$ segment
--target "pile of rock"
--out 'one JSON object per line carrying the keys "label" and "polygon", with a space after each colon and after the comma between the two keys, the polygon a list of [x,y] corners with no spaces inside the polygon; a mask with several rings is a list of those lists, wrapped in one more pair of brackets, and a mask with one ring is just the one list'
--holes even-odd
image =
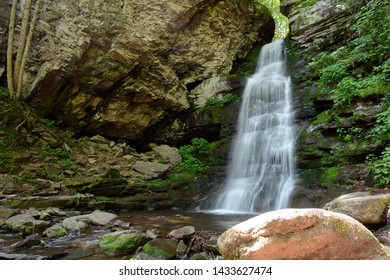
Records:
{"label": "pile of rock", "polygon": [[[67,253],[65,248],[77,246],[82,249],[84,256],[99,255],[103,258],[114,258],[118,257],[136,259],[214,259],[220,257],[217,245],[217,235],[209,232],[199,232],[192,226],[187,226],[175,229],[167,233],[155,228],[147,229],[141,226],[135,226],[121,220],[115,214],[98,210],[85,214],[78,211],[65,211],[51,207],[40,211],[33,208],[26,210],[15,210],[7,208],[0,208],[0,232],[12,232],[20,234],[18,239],[13,241],[0,240],[0,246],[2,253],[0,259],[54,259],[66,257]],[[50,248],[51,244],[57,244],[57,240],[65,239],[68,243],[63,245],[64,250],[56,253],[47,255],[46,253],[35,254],[33,248],[45,247]],[[30,254],[20,253],[24,249],[30,250]],[[89,237],[81,240],[80,236]],[[72,243],[74,239],[80,239],[76,242]]]}
{"label": "pile of rock", "polygon": [[190,259],[201,260],[214,259],[219,257],[219,252],[217,248],[217,236],[207,232],[197,232],[193,226],[187,226],[170,231],[167,235],[155,229],[144,231],[140,229],[134,229],[109,233],[100,237],[100,251],[112,256],[125,255],[133,255],[131,259],[136,260],[156,259],[160,260],[183,259]]}

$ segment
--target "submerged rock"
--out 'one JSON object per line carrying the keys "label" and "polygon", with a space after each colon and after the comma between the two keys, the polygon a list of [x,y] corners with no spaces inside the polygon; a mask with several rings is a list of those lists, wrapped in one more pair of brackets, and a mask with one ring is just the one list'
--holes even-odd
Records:
{"label": "submerged rock", "polygon": [[369,230],[356,220],[346,215],[320,209],[283,209],[262,214],[235,226],[223,233],[218,240],[219,249],[225,259],[287,259],[294,260],[310,259],[335,260],[339,259],[372,260],[379,259],[390,260],[390,253],[373,235]]}

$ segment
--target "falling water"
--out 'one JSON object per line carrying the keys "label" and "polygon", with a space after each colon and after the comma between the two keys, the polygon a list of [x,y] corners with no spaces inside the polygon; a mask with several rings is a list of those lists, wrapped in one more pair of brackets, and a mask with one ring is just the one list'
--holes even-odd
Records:
{"label": "falling water", "polygon": [[262,47],[255,74],[248,78],[244,93],[238,121],[238,130],[232,151],[232,160],[223,192],[219,196],[216,201],[215,210],[225,212],[264,212],[288,207],[289,201],[294,188],[294,159],[293,113],[291,107],[291,98],[290,79],[286,74],[286,58],[283,40],[277,40]]}

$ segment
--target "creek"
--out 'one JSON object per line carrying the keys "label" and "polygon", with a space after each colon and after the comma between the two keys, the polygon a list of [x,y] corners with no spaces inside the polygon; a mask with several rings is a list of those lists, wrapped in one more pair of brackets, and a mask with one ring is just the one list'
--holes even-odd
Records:
{"label": "creek", "polygon": [[[209,232],[218,235],[235,225],[254,216],[254,214],[237,214],[227,215],[203,212],[196,212],[176,210],[168,210],[164,211],[134,211],[117,213],[119,219],[125,222],[129,222],[131,227],[146,230],[157,229],[164,237],[171,231],[178,228],[186,226],[194,226],[197,231],[202,232]],[[23,258],[40,259],[67,259],[71,260],[84,259],[96,260],[103,259],[130,259],[133,255],[111,257],[103,253],[99,252],[99,237],[113,230],[109,228],[93,227],[92,226],[78,234],[71,234],[62,238],[47,239],[43,238],[44,246],[31,247],[27,249],[21,248],[12,252],[12,254],[22,254]],[[3,239],[6,244],[13,244],[24,239],[22,235],[8,232],[0,232],[0,239]]]}

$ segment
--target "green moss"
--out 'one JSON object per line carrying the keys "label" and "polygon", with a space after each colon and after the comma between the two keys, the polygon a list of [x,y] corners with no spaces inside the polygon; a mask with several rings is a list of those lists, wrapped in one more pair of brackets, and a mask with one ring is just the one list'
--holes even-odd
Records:
{"label": "green moss", "polygon": [[317,115],[314,120],[312,120],[311,124],[313,125],[317,125],[326,123],[330,123],[332,120],[334,116],[333,117],[333,112],[331,110],[327,110]]}
{"label": "green moss", "polygon": [[330,167],[322,170],[322,171],[320,179],[321,185],[328,186],[334,185],[335,184],[338,177],[341,173],[341,167]]}
{"label": "green moss", "polygon": [[351,232],[351,228],[349,224],[345,221],[335,218],[331,218],[330,221],[334,229],[341,235],[350,237]]}
{"label": "green moss", "polygon": [[98,179],[74,181],[68,181],[65,183],[65,187],[71,191],[73,193],[84,193],[93,191],[95,189],[101,189],[106,187],[123,185],[124,188],[127,184],[127,181],[123,178],[119,179],[103,178],[96,178]]}
{"label": "green moss", "polygon": [[143,245],[143,249],[146,254],[159,259],[166,260],[173,259],[176,255],[176,251],[178,244],[176,241],[168,239],[155,239]]}
{"label": "green moss", "polygon": [[142,234],[134,233],[116,233],[114,234],[106,234],[101,237],[99,242],[100,250],[105,253],[112,256],[115,255],[122,255],[131,253],[136,251],[138,247],[143,245],[146,241],[146,238]]}
{"label": "green moss", "polygon": [[19,208],[19,207],[22,203],[22,201],[17,199],[15,199],[8,202],[5,202],[5,204],[7,207],[14,208]]}
{"label": "green moss", "polygon": [[[373,234],[368,230],[364,230],[364,228],[357,225],[351,225],[349,221],[345,221],[338,218],[332,217],[328,220],[333,227],[339,234],[349,238],[354,238],[352,239],[358,240],[360,239],[365,240],[367,239],[367,235],[371,235],[374,238]],[[350,235],[353,234],[353,236]]]}

